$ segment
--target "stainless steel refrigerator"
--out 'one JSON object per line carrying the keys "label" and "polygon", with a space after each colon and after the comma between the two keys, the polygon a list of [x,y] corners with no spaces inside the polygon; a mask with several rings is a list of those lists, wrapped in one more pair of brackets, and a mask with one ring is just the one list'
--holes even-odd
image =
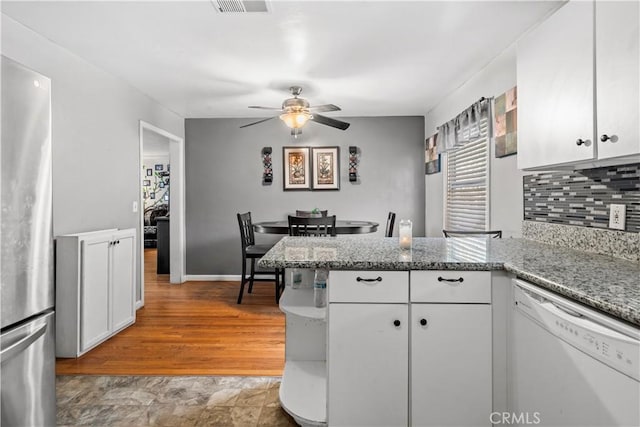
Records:
{"label": "stainless steel refrigerator", "polygon": [[1,307],[1,382],[1,426],[49,426],[56,425],[53,257],[51,168],[51,80],[1,55],[1,192],[0,233]]}

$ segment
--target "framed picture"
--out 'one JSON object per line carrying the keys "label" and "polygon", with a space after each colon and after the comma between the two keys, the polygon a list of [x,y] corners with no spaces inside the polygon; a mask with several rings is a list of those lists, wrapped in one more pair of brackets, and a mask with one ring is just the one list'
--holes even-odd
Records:
{"label": "framed picture", "polygon": [[283,188],[285,191],[296,190],[309,190],[311,187],[311,183],[309,155],[309,147],[283,147]]}
{"label": "framed picture", "polygon": [[149,194],[149,198],[151,199],[155,199],[155,192],[150,192]]}
{"label": "framed picture", "polygon": [[508,156],[517,153],[517,87],[513,87],[499,96],[495,98],[494,111],[494,127],[495,149],[495,157],[498,158]]}
{"label": "framed picture", "polygon": [[151,185],[151,181],[149,180],[143,180],[143,186],[147,186],[147,187]]}
{"label": "framed picture", "polygon": [[149,169],[146,169],[146,176],[152,176],[153,174],[153,170],[151,168],[147,168]]}
{"label": "framed picture", "polygon": [[155,170],[158,171],[162,171],[163,169],[163,165],[161,164],[156,164],[155,166]]}
{"label": "framed picture", "polygon": [[425,140],[425,174],[433,174],[441,172],[441,155],[437,151],[437,134],[435,134]]}
{"label": "framed picture", "polygon": [[316,147],[312,148],[312,161],[313,165],[312,169],[313,175],[313,190],[339,190],[340,186],[339,163],[339,147],[335,147]]}
{"label": "framed picture", "polygon": [[165,186],[165,184],[162,180],[161,183],[160,181],[158,185],[159,187],[160,188],[164,188]]}
{"label": "framed picture", "polygon": [[170,169],[170,164],[167,164],[167,169],[166,169],[169,173]]}
{"label": "framed picture", "polygon": [[165,193],[163,197],[163,198],[165,201],[169,201],[169,194],[167,193]]}

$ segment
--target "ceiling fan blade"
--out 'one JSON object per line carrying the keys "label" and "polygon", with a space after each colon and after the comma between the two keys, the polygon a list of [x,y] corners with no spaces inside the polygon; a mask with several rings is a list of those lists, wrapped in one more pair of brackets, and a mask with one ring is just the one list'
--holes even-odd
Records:
{"label": "ceiling fan blade", "polygon": [[282,111],[282,109],[277,107],[273,107],[255,106],[250,106],[247,108],[262,109],[269,110],[273,110]]}
{"label": "ceiling fan blade", "polygon": [[318,123],[326,125],[343,130],[346,130],[350,125],[349,123],[338,120],[325,116],[317,114],[313,114],[313,118],[309,119]]}
{"label": "ceiling fan blade", "polygon": [[310,107],[310,110],[320,112],[341,111],[341,108],[333,104],[326,104],[322,105],[314,106]]}
{"label": "ceiling fan blade", "polygon": [[240,128],[243,128],[251,126],[265,122],[272,119],[276,118],[278,116],[273,116],[275,117],[271,117],[254,122],[244,125],[240,126]]}

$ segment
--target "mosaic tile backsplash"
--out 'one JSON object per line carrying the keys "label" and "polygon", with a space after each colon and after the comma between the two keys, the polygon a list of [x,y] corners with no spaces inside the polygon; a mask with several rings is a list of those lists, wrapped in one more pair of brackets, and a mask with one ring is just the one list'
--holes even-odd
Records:
{"label": "mosaic tile backsplash", "polygon": [[609,207],[610,203],[626,205],[626,231],[640,233],[640,163],[627,165],[606,167],[572,172],[555,172],[524,176],[524,220],[598,228],[609,228]]}

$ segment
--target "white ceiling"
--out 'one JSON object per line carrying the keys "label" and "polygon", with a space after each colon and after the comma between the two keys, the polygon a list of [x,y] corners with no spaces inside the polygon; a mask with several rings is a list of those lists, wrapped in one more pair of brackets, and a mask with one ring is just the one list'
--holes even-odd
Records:
{"label": "white ceiling", "polygon": [[522,1],[471,2],[423,1],[274,1],[268,14],[222,14],[216,11],[209,0],[170,2],[2,2],[2,12],[94,64],[121,78],[183,117],[248,117],[269,116],[264,112],[247,109],[248,105],[280,106],[290,85],[299,84],[304,87],[303,95],[313,104],[334,103],[343,109],[341,116],[423,115],[501,52],[529,28],[558,6],[558,2]]}

